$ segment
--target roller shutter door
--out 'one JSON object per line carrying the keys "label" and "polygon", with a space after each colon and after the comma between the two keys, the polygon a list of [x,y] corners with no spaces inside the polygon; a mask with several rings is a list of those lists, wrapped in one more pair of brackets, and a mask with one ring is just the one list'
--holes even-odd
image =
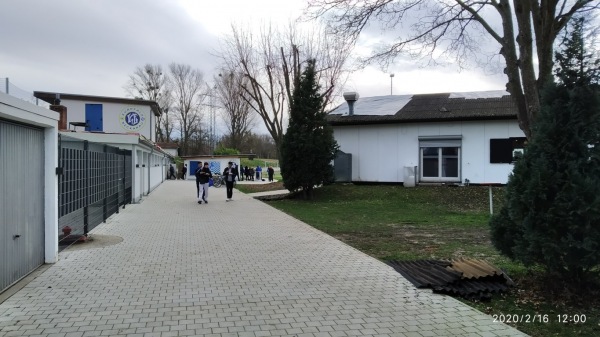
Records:
{"label": "roller shutter door", "polygon": [[44,135],[43,130],[0,120],[0,293],[44,263],[44,173],[45,169],[44,164]]}

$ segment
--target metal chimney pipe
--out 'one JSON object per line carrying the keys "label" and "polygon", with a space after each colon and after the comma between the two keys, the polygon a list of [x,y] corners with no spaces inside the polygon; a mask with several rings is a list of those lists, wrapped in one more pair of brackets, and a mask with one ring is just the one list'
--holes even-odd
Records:
{"label": "metal chimney pipe", "polygon": [[354,115],[354,103],[358,100],[359,96],[360,95],[356,92],[345,92],[344,91],[343,96],[347,103],[349,108],[349,114],[347,115],[351,116]]}

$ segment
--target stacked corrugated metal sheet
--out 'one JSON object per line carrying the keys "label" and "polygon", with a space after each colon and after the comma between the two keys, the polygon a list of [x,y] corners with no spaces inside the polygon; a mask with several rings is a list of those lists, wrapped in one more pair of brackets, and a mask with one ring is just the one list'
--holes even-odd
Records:
{"label": "stacked corrugated metal sheet", "polygon": [[392,261],[386,262],[418,288],[432,288],[434,292],[442,293],[474,300],[489,300],[493,294],[505,291],[514,284],[505,272],[482,260],[472,259],[449,260],[451,261],[439,260]]}

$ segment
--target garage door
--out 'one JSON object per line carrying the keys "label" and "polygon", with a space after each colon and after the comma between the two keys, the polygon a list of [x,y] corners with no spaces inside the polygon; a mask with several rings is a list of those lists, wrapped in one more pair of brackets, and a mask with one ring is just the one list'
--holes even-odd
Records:
{"label": "garage door", "polygon": [[0,120],[0,271],[0,292],[19,280],[44,263],[44,169],[44,139],[43,130],[11,123]]}

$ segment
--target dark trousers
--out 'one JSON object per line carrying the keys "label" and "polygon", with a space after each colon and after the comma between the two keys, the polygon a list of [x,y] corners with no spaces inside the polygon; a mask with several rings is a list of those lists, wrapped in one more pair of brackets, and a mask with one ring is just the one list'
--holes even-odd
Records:
{"label": "dark trousers", "polygon": [[226,184],[227,198],[230,199],[232,198],[234,182],[232,181],[226,181]]}

